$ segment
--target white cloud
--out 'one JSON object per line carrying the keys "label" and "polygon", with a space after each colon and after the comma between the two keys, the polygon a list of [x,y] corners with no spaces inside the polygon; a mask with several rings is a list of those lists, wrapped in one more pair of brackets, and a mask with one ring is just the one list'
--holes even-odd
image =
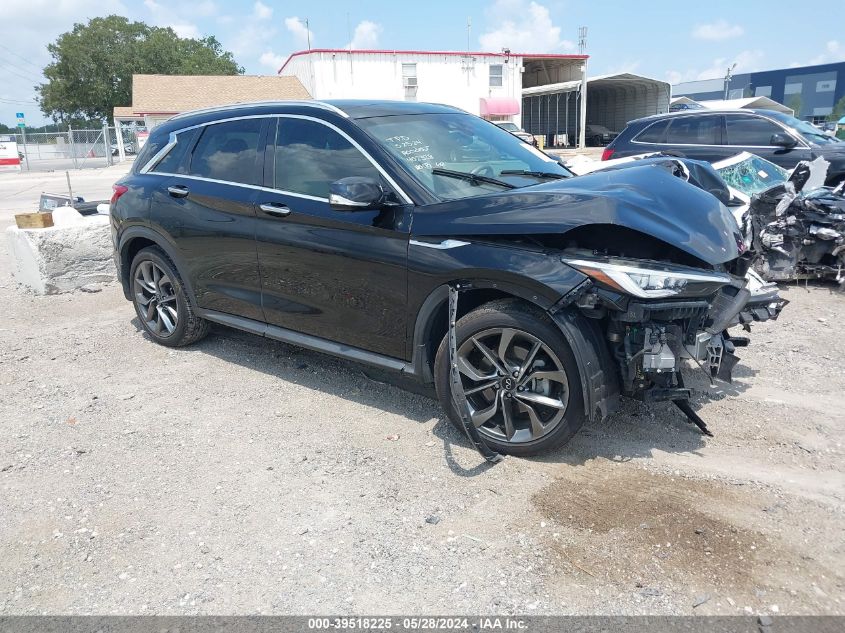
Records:
{"label": "white cloud", "polygon": [[314,40],[313,32],[308,29],[303,21],[299,17],[293,16],[284,19],[285,28],[293,35],[294,39],[299,46],[307,45],[309,41],[313,44]]}
{"label": "white cloud", "polygon": [[274,10],[270,7],[264,4],[260,0],[255,3],[253,9],[253,14],[257,19],[262,20],[266,20],[271,18]]}
{"label": "white cloud", "polygon": [[720,41],[734,38],[742,36],[745,32],[742,26],[735,24],[729,24],[724,18],[712,23],[700,24],[696,25],[692,32],[694,38],[703,40]]}
{"label": "white cloud", "polygon": [[722,57],[714,59],[709,67],[701,69],[671,70],[666,73],[666,80],[672,84],[696,80],[715,79],[724,77],[729,67],[736,62],[736,66],[731,72],[735,74],[760,70],[762,62],[765,56],[761,50],[745,50],[732,57]]}
{"label": "white cloud", "polygon": [[368,20],[363,20],[355,28],[352,40],[345,48],[361,50],[377,48],[379,36],[383,29],[381,25]]}
{"label": "white cloud", "polygon": [[[181,16],[180,11],[181,7],[168,5],[166,7],[155,0],[144,0],[144,6],[149,10],[152,15],[153,21],[157,26],[164,27],[170,27],[179,37],[186,38],[200,38],[201,34],[197,25]],[[199,4],[199,12],[208,15],[207,11],[217,9],[212,3],[203,2]]]}
{"label": "white cloud", "polygon": [[837,40],[829,40],[826,44],[822,52],[805,62],[791,62],[790,67],[810,66],[841,61],[845,58],[845,47]]}
{"label": "white cloud", "polygon": [[564,50],[572,50],[576,47],[573,42],[561,38],[561,28],[553,24],[548,8],[532,0],[498,0],[485,11],[486,22],[493,27],[481,35],[478,40],[483,51],[498,51],[504,48],[509,48],[515,52],[550,52]]}
{"label": "white cloud", "polygon": [[263,66],[271,68],[274,71],[278,71],[286,59],[285,56],[275,54],[273,51],[267,50],[259,57],[259,63]]}

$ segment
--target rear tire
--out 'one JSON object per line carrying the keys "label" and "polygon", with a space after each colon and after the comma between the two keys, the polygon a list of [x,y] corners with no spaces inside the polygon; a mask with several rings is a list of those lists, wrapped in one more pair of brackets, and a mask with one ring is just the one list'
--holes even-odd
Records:
{"label": "rear tire", "polygon": [[130,269],[129,283],[136,312],[144,330],[157,343],[171,347],[180,347],[196,342],[208,334],[210,327],[209,322],[196,315],[188,299],[182,279],[174,264],[160,248],[151,246],[139,251],[133,259]]}
{"label": "rear tire", "polygon": [[[544,312],[518,300],[507,299],[488,303],[462,317],[456,324],[458,360],[462,381],[476,427],[484,440],[493,450],[505,454],[524,456],[533,455],[560,447],[569,441],[584,423],[585,419],[579,368],[571,349],[558,328]],[[448,337],[443,338],[437,352],[435,362],[435,385],[438,397],[450,420],[461,433],[466,433],[453,403],[448,361]]]}

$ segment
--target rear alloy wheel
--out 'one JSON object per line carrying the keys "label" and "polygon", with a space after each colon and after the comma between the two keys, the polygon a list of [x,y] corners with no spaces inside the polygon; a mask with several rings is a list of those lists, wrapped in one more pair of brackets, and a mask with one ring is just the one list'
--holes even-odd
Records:
{"label": "rear alloy wheel", "polygon": [[130,270],[130,286],[134,307],[144,329],[154,341],[163,345],[174,347],[183,346],[194,342],[205,336],[209,330],[209,323],[195,314],[187,298],[182,280],[175,266],[162,250],[156,247],[148,247],[140,250],[134,258]]}
{"label": "rear alloy wheel", "polygon": [[[508,300],[485,305],[462,318],[458,323],[457,365],[469,407],[470,418],[484,440],[499,452],[524,455],[532,454],[563,445],[583,424],[583,406],[578,369],[570,349],[560,332],[547,316],[521,303]],[[453,404],[448,376],[448,351],[443,344],[438,352],[436,367],[438,393],[453,422],[463,432],[462,425]]]}
{"label": "rear alloy wheel", "polygon": [[147,260],[140,262],[136,269],[133,284],[133,289],[136,304],[141,308],[139,315],[142,319],[147,330],[163,338],[169,337],[174,333],[179,322],[178,308],[174,286],[167,273],[152,261]]}

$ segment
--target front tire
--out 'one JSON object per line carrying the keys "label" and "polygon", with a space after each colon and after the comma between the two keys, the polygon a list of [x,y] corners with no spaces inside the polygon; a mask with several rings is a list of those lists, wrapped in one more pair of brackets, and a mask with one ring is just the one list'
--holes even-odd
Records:
{"label": "front tire", "polygon": [[151,246],[140,250],[133,259],[130,270],[130,287],[136,312],[144,330],[157,343],[171,347],[185,346],[195,342],[207,335],[210,325],[208,321],[197,316],[194,312],[187,297],[182,279],[173,263],[160,248]]}
{"label": "front tire", "polygon": [[[523,302],[508,299],[488,303],[462,317],[456,324],[457,361],[472,420],[485,442],[496,452],[522,456],[533,455],[560,447],[570,440],[583,424],[585,419],[579,369],[573,353],[560,331],[546,314]],[[453,403],[448,362],[448,339],[444,336],[435,358],[435,384],[438,397],[451,422],[464,434],[463,425]]]}

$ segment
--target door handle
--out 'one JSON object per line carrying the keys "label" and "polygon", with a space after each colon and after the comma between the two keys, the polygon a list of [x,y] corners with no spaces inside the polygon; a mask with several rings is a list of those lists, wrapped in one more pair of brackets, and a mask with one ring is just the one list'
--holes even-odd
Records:
{"label": "door handle", "polygon": [[190,193],[187,187],[183,185],[174,185],[167,188],[168,193],[173,197],[180,198],[186,197]]}
{"label": "door handle", "polygon": [[276,203],[264,203],[259,206],[260,209],[269,215],[276,217],[285,217],[291,214],[291,209],[285,205]]}

